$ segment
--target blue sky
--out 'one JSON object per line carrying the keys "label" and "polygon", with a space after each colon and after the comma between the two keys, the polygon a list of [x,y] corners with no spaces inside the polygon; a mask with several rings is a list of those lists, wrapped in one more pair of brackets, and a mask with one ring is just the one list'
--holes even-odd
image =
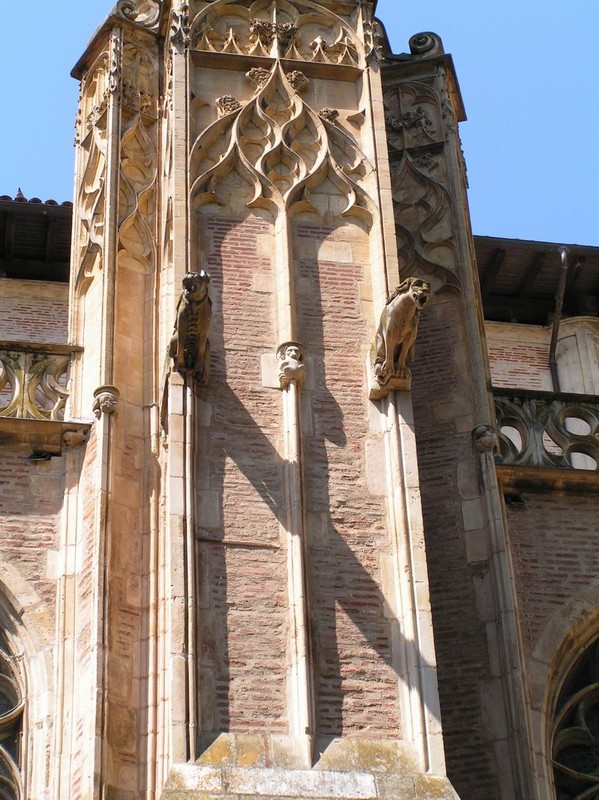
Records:
{"label": "blue sky", "polygon": [[[431,29],[442,36],[446,51],[453,55],[468,116],[461,129],[470,185],[470,202],[474,233],[599,246],[599,71],[596,54],[599,25],[599,0],[378,0],[378,16],[384,21],[395,52],[407,52],[410,35]],[[27,4],[6,0],[2,13],[4,36],[0,59],[3,123],[0,127],[0,194],[15,194],[19,185],[26,195],[61,201],[72,198],[73,124],[77,99],[77,83],[68,75],[91,34],[112,7],[110,0],[28,0]]]}

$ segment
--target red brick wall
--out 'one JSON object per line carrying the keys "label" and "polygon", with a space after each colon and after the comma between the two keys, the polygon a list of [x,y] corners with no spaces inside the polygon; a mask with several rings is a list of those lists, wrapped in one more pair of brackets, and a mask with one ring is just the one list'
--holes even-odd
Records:
{"label": "red brick wall", "polygon": [[204,415],[210,407],[211,414],[199,431],[198,456],[198,555],[201,572],[199,614],[200,685],[203,730],[254,730],[287,732],[286,709],[287,585],[286,552],[280,540],[278,513],[283,509],[281,457],[279,453],[282,399],[279,391],[262,387],[261,355],[276,352],[273,325],[272,229],[270,223],[254,217],[245,220],[213,217],[200,219],[203,265],[212,276],[213,317],[210,332],[212,371],[210,385],[199,393]]}
{"label": "red brick wall", "polygon": [[[370,495],[366,482],[365,440],[368,429],[368,403],[365,376],[366,347],[371,335],[360,302],[360,284],[366,280],[363,255],[368,240],[356,226],[346,224],[334,230],[298,222],[294,247],[298,255],[299,319],[300,336],[309,357],[310,383],[302,393],[306,411],[311,411],[312,430],[304,430],[304,456],[305,496],[308,524],[311,618],[315,672],[317,732],[328,735],[359,734],[370,737],[401,735],[397,676],[392,667],[390,623],[384,616],[382,595],[379,586],[380,560],[391,548],[385,525],[385,499]],[[317,252],[325,242],[327,251],[334,252],[336,243],[347,259],[342,263],[308,258],[304,254]]]}
{"label": "red brick wall", "polygon": [[64,344],[67,340],[68,284],[47,283],[36,281],[27,281],[3,279],[0,295],[0,339],[29,341],[39,343]]}
{"label": "red brick wall", "polygon": [[460,797],[466,800],[489,800],[500,795],[489,743],[486,738],[480,699],[480,683],[490,675],[485,626],[478,615],[473,588],[474,573],[467,560],[459,481],[459,468],[464,469],[473,456],[470,431],[461,431],[457,425],[470,408],[471,400],[464,360],[465,343],[460,299],[453,295],[438,294],[422,315],[413,370],[413,393],[422,499],[444,738],[448,774]]}
{"label": "red brick wall", "polygon": [[549,349],[551,329],[536,326],[510,325],[503,323],[486,323],[487,346],[493,385],[499,387],[518,388],[522,389],[551,391],[552,387],[549,366]]}
{"label": "red brick wall", "polygon": [[62,459],[56,458],[40,462],[29,461],[30,450],[26,448],[13,448],[3,447],[0,462],[0,559],[14,565],[22,576],[31,583],[50,609],[55,608],[55,581],[48,577],[48,552],[57,550],[64,483]]}
{"label": "red brick wall", "polygon": [[524,507],[506,506],[522,639],[527,654],[531,653],[548,619],[569,600],[579,595],[596,579],[599,572],[599,533],[596,526],[599,516],[599,498],[590,494],[536,493],[523,493]]}

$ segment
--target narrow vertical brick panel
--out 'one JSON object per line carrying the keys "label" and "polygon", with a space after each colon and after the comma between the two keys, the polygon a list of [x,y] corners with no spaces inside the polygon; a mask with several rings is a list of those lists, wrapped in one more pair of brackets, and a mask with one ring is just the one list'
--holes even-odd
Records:
{"label": "narrow vertical brick panel", "polygon": [[479,618],[475,601],[471,567],[468,563],[463,531],[462,500],[459,488],[458,467],[473,459],[470,431],[458,432],[457,422],[471,402],[466,370],[460,355],[464,350],[464,333],[459,299],[446,295],[438,295],[422,315],[413,370],[413,396],[426,544],[438,670],[440,696],[448,774],[459,795],[470,800],[484,800],[500,796],[496,773],[485,732],[480,699],[480,682],[491,674],[484,625]]}
{"label": "narrow vertical brick panel", "polygon": [[[28,459],[29,449],[16,448],[3,448],[0,463],[0,562],[15,567],[21,577],[29,582],[50,610],[55,609],[55,580],[48,577],[48,554],[58,548],[58,533],[64,488],[63,464],[61,459],[54,458],[44,462],[32,462]],[[17,592],[17,588],[8,586],[9,590]]]}
{"label": "narrow vertical brick panel", "polygon": [[313,646],[317,733],[328,735],[357,734],[372,737],[399,737],[401,733],[397,675],[392,664],[390,623],[384,614],[384,604],[380,584],[380,559],[390,552],[389,536],[385,528],[385,498],[371,496],[366,482],[365,441],[368,430],[368,400],[365,382],[365,360],[371,334],[360,304],[360,286],[366,280],[363,253],[367,252],[367,238],[355,225],[344,225],[334,230],[305,223],[296,224],[295,251],[299,256],[297,270],[300,296],[299,323],[300,336],[310,359],[310,391],[303,400],[309,404],[313,430],[304,432],[304,466],[309,548],[310,612]]}
{"label": "narrow vertical brick panel", "polygon": [[281,398],[279,390],[262,387],[261,355],[276,352],[273,311],[272,225],[256,216],[244,220],[213,216],[200,218],[203,264],[212,277],[213,316],[209,335],[211,346],[211,376],[209,385],[199,391],[200,420],[197,465],[197,526],[199,571],[199,639],[201,724],[204,730],[285,732],[287,728],[286,710],[287,582],[286,554],[280,540],[280,523],[285,513],[282,490],[283,462],[279,451],[281,428]]}
{"label": "narrow vertical brick panel", "polygon": [[[507,506],[507,511],[522,638],[527,655],[531,654],[548,620],[568,603],[580,596],[596,580],[599,573],[599,534],[596,529],[599,516],[599,499],[593,495],[569,493],[540,494],[531,492],[523,494],[524,506]],[[556,650],[560,643],[555,641]]]}

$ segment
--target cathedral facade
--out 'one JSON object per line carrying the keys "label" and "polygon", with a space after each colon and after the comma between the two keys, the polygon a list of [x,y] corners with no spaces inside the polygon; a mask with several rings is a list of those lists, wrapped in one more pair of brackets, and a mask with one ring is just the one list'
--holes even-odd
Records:
{"label": "cathedral facade", "polygon": [[434,33],[415,34],[406,53],[392,54],[371,0],[119,0],[72,71],[81,86],[76,128],[75,197],[72,205],[0,196],[0,623],[0,798],[40,800],[153,800],[311,798],[334,800],[568,800],[598,798],[598,624],[599,249],[472,236],[468,212],[466,174],[458,128],[465,115],[453,62]]}

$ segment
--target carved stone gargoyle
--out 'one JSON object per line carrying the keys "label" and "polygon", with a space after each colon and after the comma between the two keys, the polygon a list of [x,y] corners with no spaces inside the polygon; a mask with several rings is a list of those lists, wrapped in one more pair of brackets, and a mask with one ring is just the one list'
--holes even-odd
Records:
{"label": "carved stone gargoyle", "polygon": [[177,308],[177,314],[174,333],[170,341],[169,356],[173,359],[175,369],[184,376],[191,376],[201,384],[207,384],[209,373],[210,344],[207,337],[212,315],[212,303],[208,291],[210,276],[202,270],[198,272],[187,272],[182,281],[183,290]]}
{"label": "carved stone gargoyle", "polygon": [[420,312],[430,297],[431,287],[429,282],[410,276],[400,284],[390,297],[382,312],[376,336],[374,360],[374,384],[370,391],[370,400],[383,399],[391,390],[409,390],[411,386],[411,372],[409,366],[413,360]]}

